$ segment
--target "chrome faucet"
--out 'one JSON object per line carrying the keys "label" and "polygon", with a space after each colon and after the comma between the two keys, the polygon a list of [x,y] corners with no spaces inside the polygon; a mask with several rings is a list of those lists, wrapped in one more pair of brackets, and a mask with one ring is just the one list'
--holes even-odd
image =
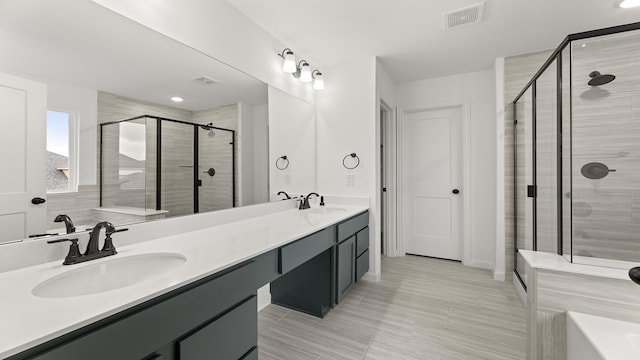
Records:
{"label": "chrome faucet", "polygon": [[58,223],[59,222],[65,222],[66,232],[68,234],[75,233],[76,229],[71,219],[68,215],[64,214],[58,214],[54,220],[54,222]]}
{"label": "chrome faucet", "polygon": [[303,202],[302,200],[299,207],[299,210],[310,209],[309,198],[313,195],[317,197],[320,196],[320,195],[314,192],[313,192],[304,197],[304,198]]}
{"label": "chrome faucet", "polygon": [[[69,252],[65,258],[63,265],[70,265],[84,262],[100,258],[117,254],[117,253],[112,240],[111,235],[117,232],[127,231],[127,228],[120,229],[116,229],[114,225],[107,221],[103,222],[100,222],[93,227],[89,235],[89,240],[84,254],[80,253],[77,238],[71,239],[60,239],[47,241],[48,244],[68,241],[72,242]],[[105,228],[106,235],[103,247],[100,251],[99,249],[99,238],[102,228]]]}

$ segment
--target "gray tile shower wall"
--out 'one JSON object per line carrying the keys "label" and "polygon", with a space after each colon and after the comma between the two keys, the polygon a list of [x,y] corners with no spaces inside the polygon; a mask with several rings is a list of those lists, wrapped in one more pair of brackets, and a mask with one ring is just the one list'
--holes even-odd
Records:
{"label": "gray tile shower wall", "polygon": [[[640,262],[640,242],[636,240],[640,229],[640,93],[640,64],[637,60],[640,56],[640,34],[634,32],[625,34],[590,39],[573,45],[572,89],[573,93],[573,207],[573,255]],[[581,175],[582,166],[592,162],[601,162],[615,171],[600,179],[589,179]],[[588,86],[589,74],[593,71],[615,75],[616,79],[611,83],[596,87]]]}

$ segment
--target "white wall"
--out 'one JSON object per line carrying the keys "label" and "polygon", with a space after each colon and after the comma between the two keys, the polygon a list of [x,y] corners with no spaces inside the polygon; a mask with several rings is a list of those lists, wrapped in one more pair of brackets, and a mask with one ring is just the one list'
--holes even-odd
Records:
{"label": "white wall", "polygon": [[255,112],[253,106],[248,104],[241,103],[237,104],[239,109],[238,140],[239,163],[236,165],[240,167],[240,193],[239,206],[242,206],[254,204],[254,183],[255,179],[254,172],[254,161],[253,157],[254,151],[254,116]]}
{"label": "white wall", "polygon": [[254,106],[253,126],[254,124],[254,144],[253,148],[254,174],[255,179],[254,186],[254,201],[256,204],[269,201],[269,149],[268,137],[269,131],[268,105]]}
{"label": "white wall", "polygon": [[[352,196],[363,196],[370,197],[370,250],[370,273],[377,278],[380,274],[380,238],[379,207],[377,203],[377,184],[376,171],[379,157],[376,145],[376,58],[368,57],[322,69],[325,76],[325,89],[316,94],[317,130],[317,145],[318,193],[325,195]],[[360,157],[360,165],[354,170],[344,169],[342,162],[344,156],[354,152]],[[354,186],[346,185],[346,175],[354,175]]]}
{"label": "white wall", "polygon": [[[282,72],[282,59],[276,55],[287,46],[262,29],[238,10],[223,0],[187,0],[183,1],[161,0],[92,0],[92,1],[134,20],[148,27],[217,59],[274,87],[313,103],[314,93],[311,83],[304,84],[289,74]],[[307,58],[314,67],[322,67],[311,59]],[[304,56],[293,49],[297,56]]]}
{"label": "white wall", "polygon": [[471,233],[472,237],[471,252],[471,262],[467,265],[486,268],[493,268],[495,253],[496,223],[495,219],[496,199],[496,141],[495,98],[495,78],[493,70],[483,71],[398,84],[396,96],[398,106],[428,105],[429,104],[469,100],[470,104],[471,128],[470,160],[471,172],[471,189],[467,190],[471,197]]}
{"label": "white wall", "polygon": [[[269,134],[269,157],[268,161],[269,171],[270,194],[271,200],[278,200],[283,197],[276,195],[278,191],[286,191],[290,196],[305,194],[316,191],[316,149],[315,126],[315,111],[314,106],[295,97],[269,86],[268,92]],[[276,168],[276,161],[282,156],[287,156],[288,166],[284,160],[279,160],[279,166],[285,169],[281,170]]]}

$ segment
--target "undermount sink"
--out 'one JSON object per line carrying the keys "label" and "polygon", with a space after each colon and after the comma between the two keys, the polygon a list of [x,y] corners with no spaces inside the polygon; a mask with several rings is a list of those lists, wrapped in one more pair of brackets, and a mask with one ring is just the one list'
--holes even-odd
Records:
{"label": "undermount sink", "polygon": [[318,207],[316,208],[308,209],[309,213],[318,214],[333,214],[346,212],[346,209],[337,207]]}
{"label": "undermount sink", "polygon": [[35,296],[45,298],[66,298],[99,293],[131,286],[168,272],[184,264],[187,260],[184,255],[173,253],[152,253],[115,258],[70,270],[46,280],[34,287],[31,293]]}
{"label": "undermount sink", "polygon": [[567,360],[635,360],[640,359],[640,324],[573,312],[567,312]]}

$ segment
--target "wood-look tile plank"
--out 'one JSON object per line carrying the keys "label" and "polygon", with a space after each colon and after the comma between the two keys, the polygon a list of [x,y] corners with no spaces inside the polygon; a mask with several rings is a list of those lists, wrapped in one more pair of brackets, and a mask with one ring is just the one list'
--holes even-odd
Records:
{"label": "wood-look tile plank", "polygon": [[289,345],[293,354],[303,350],[309,355],[318,355],[320,359],[404,359],[501,360],[524,359],[526,350],[526,312],[511,283],[493,281],[489,271],[466,267],[456,262],[412,256],[395,258],[383,258],[381,280],[377,282],[359,282],[348,296],[322,319],[291,311],[278,320],[285,310],[271,305],[261,312],[260,346],[269,347],[261,350],[285,360]]}

